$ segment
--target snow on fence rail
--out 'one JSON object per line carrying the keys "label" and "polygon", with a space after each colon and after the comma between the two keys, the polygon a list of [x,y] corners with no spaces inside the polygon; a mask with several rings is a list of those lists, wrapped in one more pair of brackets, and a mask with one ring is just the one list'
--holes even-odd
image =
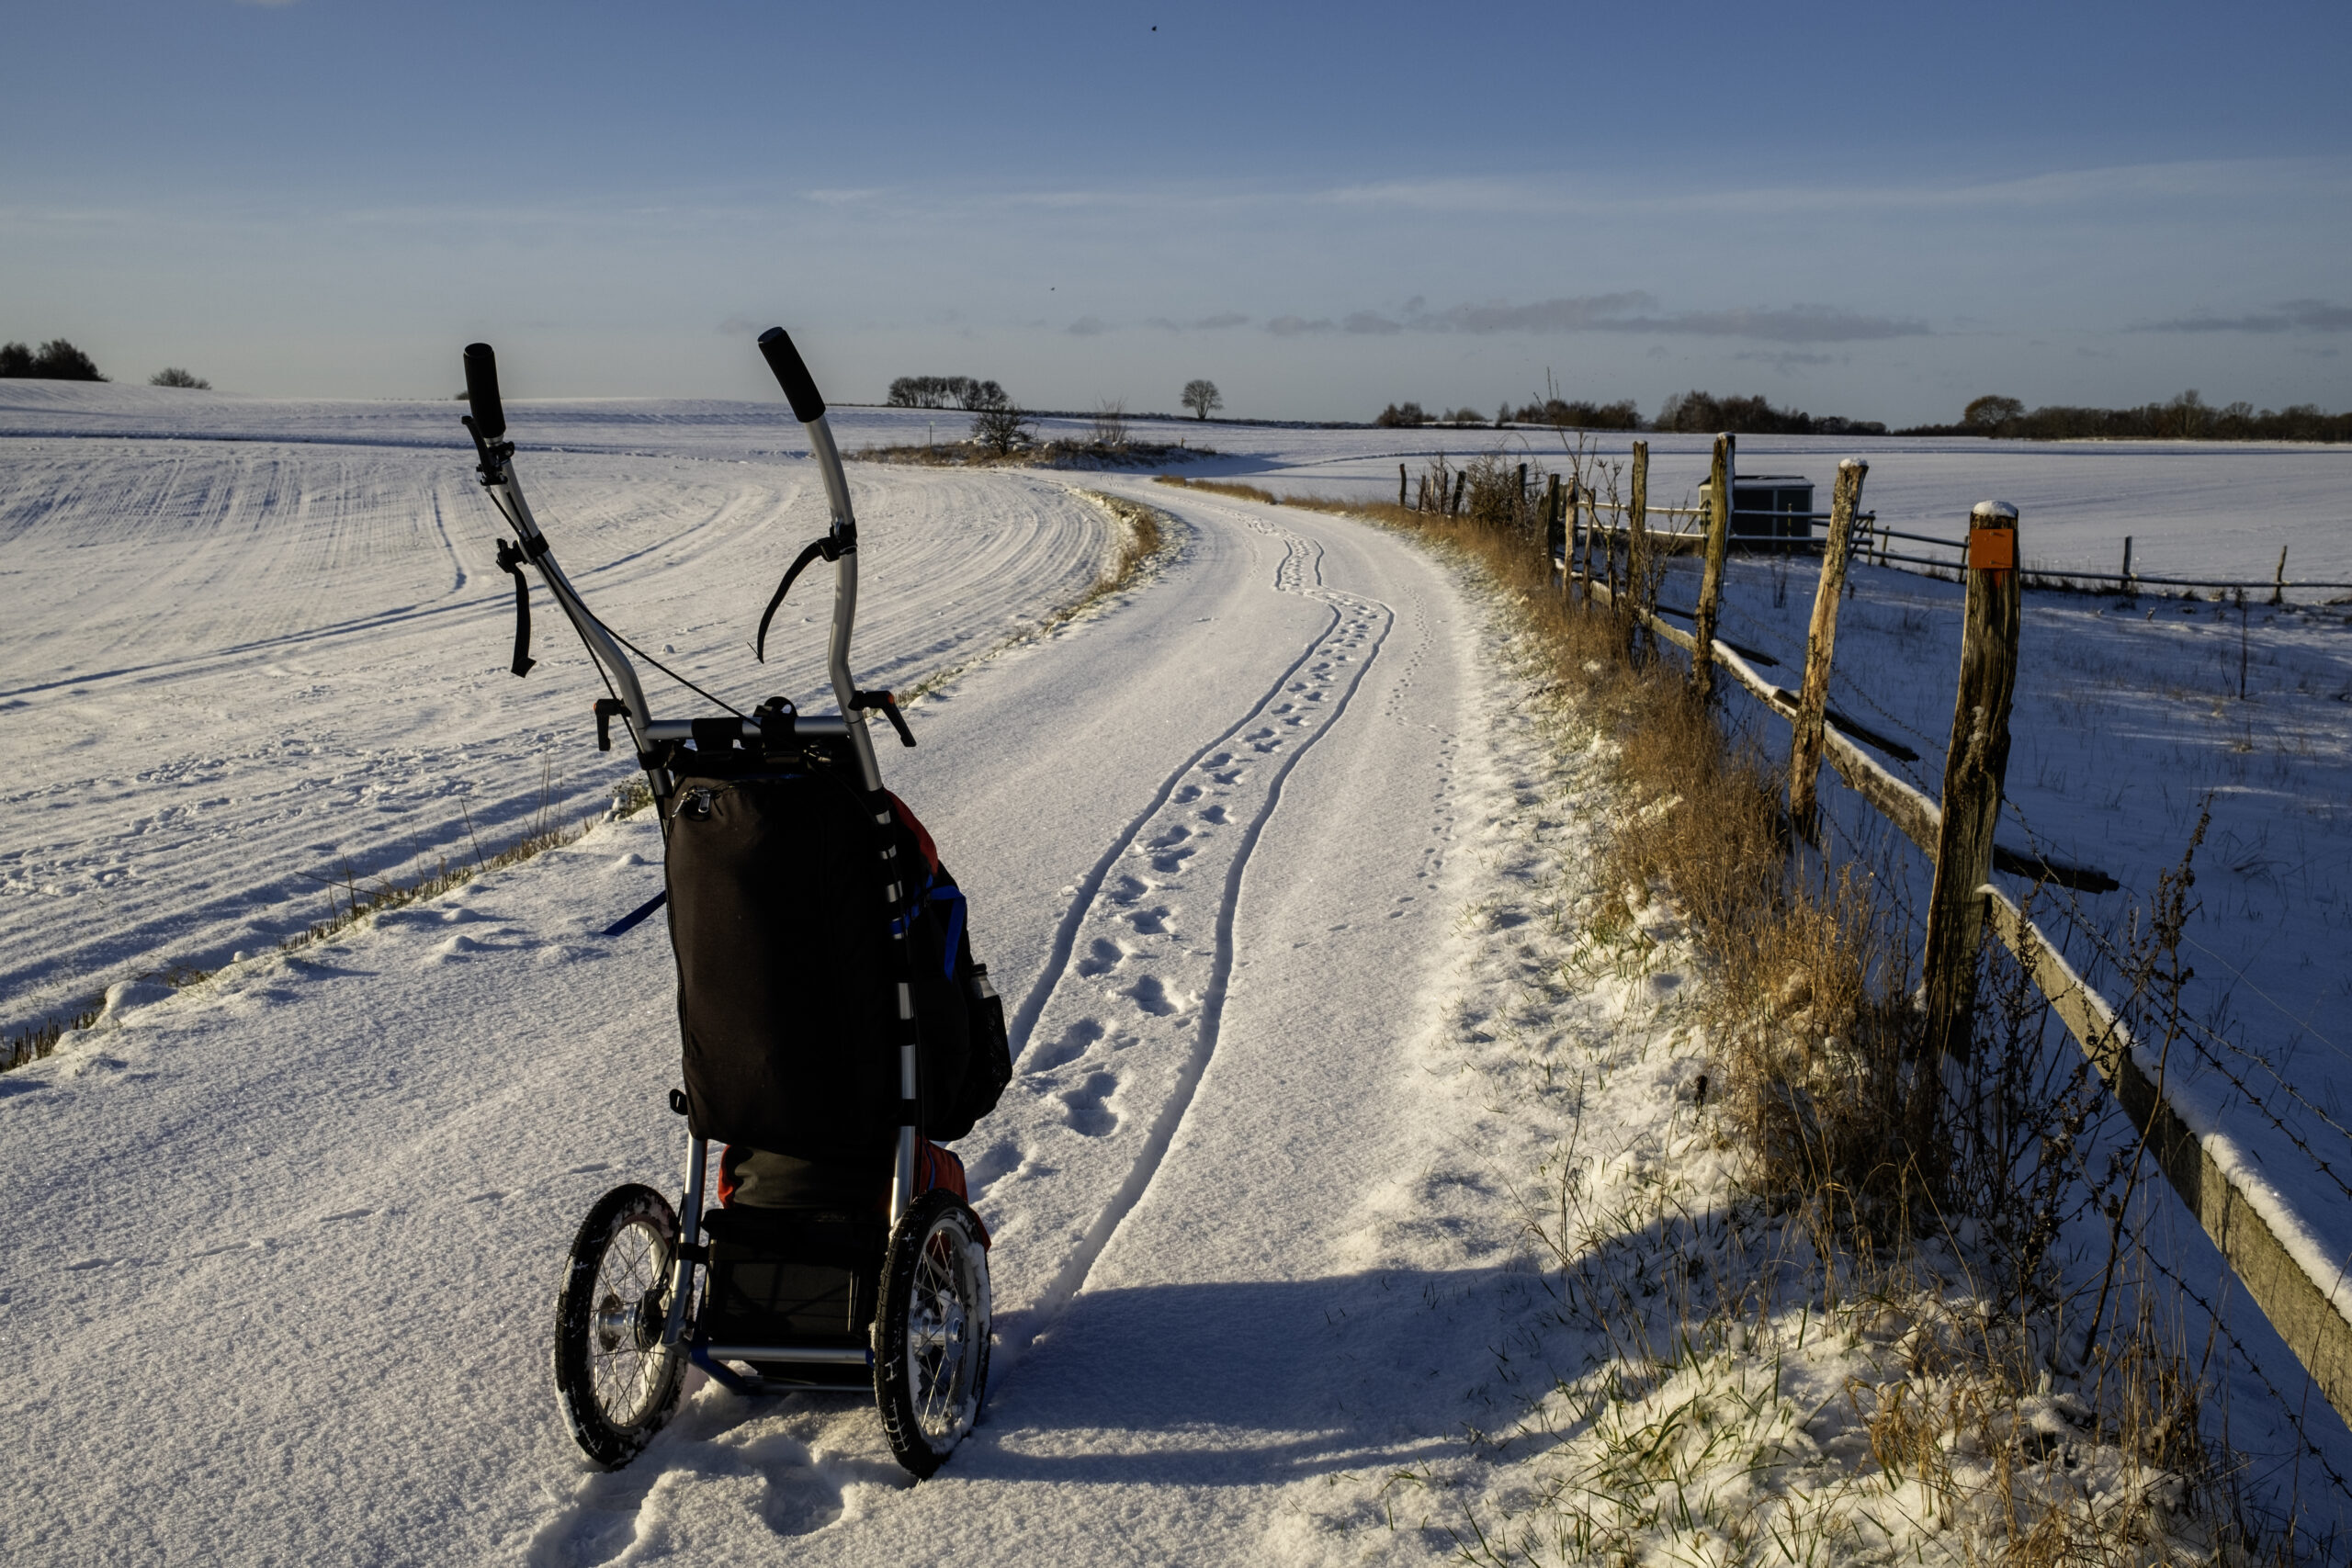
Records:
{"label": "snow on fence rail", "polygon": [[[2272,580],[2211,579],[2135,572],[2132,564],[2133,536],[2126,535],[2120,572],[2028,565],[2020,570],[2026,586],[2065,589],[2086,583],[2114,584],[2126,598],[2143,589],[2206,589],[2244,592],[2270,591],[2269,604],[2283,605],[2288,590],[2352,591],[2352,581],[2290,580],[2285,573],[2289,548],[2282,545]],[[1910,532],[1880,523],[1875,513],[1858,513],[1850,520],[1850,547],[1871,565],[1927,568],[1926,575],[1961,575],[1967,540]],[[1591,491],[1573,490],[1568,520],[1581,537],[1623,542],[1632,525],[1623,520],[1632,509],[1628,502],[1600,499]],[[1704,547],[1705,528],[1651,534],[1652,547],[1679,553],[1696,553]],[[1781,522],[1835,523],[1835,513],[1756,513],[1734,508],[1732,517],[1770,517]],[[1647,507],[1646,515],[1708,519],[1711,509]],[[1924,556],[1894,549],[1893,540],[1928,545],[1954,553],[1944,557]],[[1775,539],[1772,547],[1806,554],[1826,544],[1804,539]],[[1621,521],[1601,522],[1603,512]]]}
{"label": "snow on fence rail", "polygon": [[[2165,1062],[2069,964],[2044,931],[1989,880],[1995,868],[2096,891],[2116,886],[2095,870],[2059,866],[1999,847],[1993,841],[2006,771],[2022,582],[2015,509],[1998,502],[1976,506],[1965,541],[1948,541],[1967,587],[1961,677],[1940,802],[1927,795],[1871,757],[1856,740],[1886,745],[1826,705],[1846,564],[1871,536],[1858,504],[1868,465],[1851,458],[1840,464],[1799,694],[1774,686],[1757,671],[1758,655],[1713,636],[1730,530],[1734,437],[1717,437],[1703,538],[1704,568],[1691,632],[1666,623],[1645,553],[1658,542],[1646,529],[1647,443],[1634,444],[1630,502],[1611,504],[1625,523],[1606,526],[1573,480],[1546,498],[1544,547],[1564,593],[1577,590],[1690,654],[1692,686],[1711,694],[1718,665],[1792,728],[1790,818],[1809,838],[1817,837],[1815,790],[1821,761],[1929,857],[1934,872],[1923,963],[1928,1047],[1938,1061],[1968,1050],[1978,949],[1986,927],[2005,944],[2078,1043],[2173,1187],[2332,1407],[2352,1423],[2352,1284],[2322,1241],[2267,1183],[2236,1141],[2168,1088]],[[1580,502],[1591,525],[1576,527]],[[2324,1171],[2328,1163],[2296,1140]],[[1605,558],[1595,570],[1596,539]]]}

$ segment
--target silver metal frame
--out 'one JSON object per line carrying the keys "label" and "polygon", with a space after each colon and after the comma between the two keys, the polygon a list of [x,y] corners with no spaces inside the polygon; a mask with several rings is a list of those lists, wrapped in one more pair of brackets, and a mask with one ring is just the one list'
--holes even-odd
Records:
{"label": "silver metal frame", "polygon": [[[834,557],[835,592],[826,664],[839,715],[786,720],[797,735],[845,737],[869,795],[882,789],[881,778],[864,709],[858,705],[849,660],[855,621],[858,578],[854,517],[845,471],[826,415],[803,423],[825,488],[831,517],[829,536],[840,547]],[[555,559],[514,476],[512,446],[503,441],[484,448],[496,471],[485,477],[485,489],[525,547],[525,553],[618,694],[635,749],[643,757],[656,741],[691,739],[692,720],[655,719],[632,664],[615,637],[594,615]],[[697,1347],[686,1341],[686,1308],[693,1293],[697,1256],[706,1254],[700,1226],[707,1156],[707,1140],[690,1134],[679,1254],[673,1262],[670,1295],[660,1355],[692,1355],[707,1365],[720,1358],[833,1365],[871,1364],[872,1352],[814,1347]],[[912,1203],[918,1126],[901,1124],[895,1153],[888,1212],[894,1228]],[[919,1090],[917,1048],[910,1041],[900,1047],[901,1100],[914,1102]],[[899,1018],[913,1019],[910,987],[902,980],[898,987]],[[667,796],[674,781],[663,771],[653,771],[650,781],[657,796]],[[759,736],[762,721],[749,716],[739,721],[744,738]]]}

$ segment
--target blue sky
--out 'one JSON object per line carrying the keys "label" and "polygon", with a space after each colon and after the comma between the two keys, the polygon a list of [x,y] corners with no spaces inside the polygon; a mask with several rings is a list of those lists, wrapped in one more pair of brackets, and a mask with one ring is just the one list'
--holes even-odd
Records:
{"label": "blue sky", "polygon": [[1657,402],[1692,386],[1897,423],[1950,418],[1980,391],[2043,401],[2136,402],[2198,387],[2210,400],[2352,406],[2352,7],[2342,5],[1849,6],[865,6],[85,0],[13,10],[0,62],[0,339],[73,338],[119,380],[180,364],[241,392],[391,397],[454,390],[460,345],[491,338],[517,395],[769,395],[750,339],[774,321],[791,326],[833,397],[869,400],[899,373],[989,376],[1034,406],[1169,409],[1190,377],[1216,378],[1236,415],[1367,418],[1390,399],[1483,408],[1540,392]]}

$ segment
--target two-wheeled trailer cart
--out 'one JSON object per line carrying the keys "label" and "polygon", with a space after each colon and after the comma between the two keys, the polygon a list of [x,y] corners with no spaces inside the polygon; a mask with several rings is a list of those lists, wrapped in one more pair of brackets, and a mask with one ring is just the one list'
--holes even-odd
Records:
{"label": "two-wheeled trailer cart", "polygon": [[[570,1428],[593,1461],[611,1469],[634,1459],[674,1411],[689,1363],[737,1393],[871,1389],[896,1458],[919,1478],[934,1472],[976,1421],[985,1393],[991,1333],[986,1232],[953,1179],[933,1179],[953,1158],[927,1142],[921,994],[939,964],[916,972],[921,899],[940,897],[912,852],[911,819],[883,787],[865,716],[877,710],[913,744],[889,693],[858,691],[849,670],[857,592],[856,520],[822,399],[793,344],[779,327],[758,343],[809,440],[830,504],[831,525],[787,572],[769,615],[800,570],[820,556],[835,569],[828,665],[837,714],[805,716],[782,697],[725,716],[656,717],[627,652],[661,666],[598,619],[558,563],[516,481],[492,348],[477,343],[464,352],[471,432],[485,491],[516,537],[500,544],[500,566],[516,579],[515,674],[529,668],[526,566],[535,570],[599,668],[608,693],[594,705],[601,745],[619,718],[644,770],[665,836],[665,895],[679,965],[687,1089],[670,1092],[671,1108],[690,1119],[682,1201],[635,1183],[604,1194],[579,1228],[558,1299],[553,1377]],[[704,1206],[711,1143],[770,1146],[797,1140],[796,1201]],[[813,908],[805,866],[831,865],[842,908]],[[1002,1016],[979,968],[971,987],[995,1012],[1000,1043]]]}

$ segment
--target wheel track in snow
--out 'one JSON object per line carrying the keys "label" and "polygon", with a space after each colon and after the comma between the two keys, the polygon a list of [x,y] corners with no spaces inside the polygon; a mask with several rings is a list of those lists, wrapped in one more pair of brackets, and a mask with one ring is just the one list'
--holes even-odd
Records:
{"label": "wheel track in snow", "polygon": [[1233,929],[1252,853],[1276,813],[1290,773],[1341,721],[1396,620],[1389,604],[1322,587],[1320,545],[1236,507],[1227,514],[1284,546],[1271,587],[1328,606],[1329,620],[1239,718],[1174,770],[1076,887],[1048,962],[1014,1016],[1018,1080],[1030,1093],[1007,1106],[1011,1125],[973,1159],[975,1199],[1003,1218],[1001,1263],[1042,1251],[1058,1263],[1001,1281],[1002,1371],[1052,1327],[1157,1176],[1216,1047],[1237,961]]}

